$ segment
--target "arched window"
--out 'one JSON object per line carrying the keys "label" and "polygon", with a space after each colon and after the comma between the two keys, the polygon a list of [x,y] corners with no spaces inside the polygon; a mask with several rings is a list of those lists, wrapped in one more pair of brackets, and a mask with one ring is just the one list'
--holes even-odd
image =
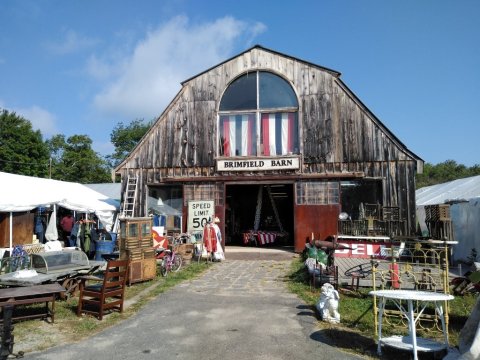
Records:
{"label": "arched window", "polygon": [[273,156],[299,153],[298,116],[298,103],[296,95],[289,83],[282,78],[272,73],[264,71],[248,72],[234,80],[226,90],[221,100],[219,110],[219,123],[220,155],[228,157],[239,156],[253,156],[260,155]]}

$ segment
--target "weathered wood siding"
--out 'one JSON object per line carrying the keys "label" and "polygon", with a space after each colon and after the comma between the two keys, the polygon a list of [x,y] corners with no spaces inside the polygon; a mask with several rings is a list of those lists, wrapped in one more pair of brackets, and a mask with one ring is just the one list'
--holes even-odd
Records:
{"label": "weathered wood siding", "polygon": [[223,92],[230,82],[247,71],[258,70],[266,70],[274,72],[289,81],[299,97],[301,126],[301,137],[303,148],[304,161],[308,163],[334,162],[339,163],[389,161],[396,160],[413,160],[403,145],[399,144],[391,135],[339,80],[336,74],[300,61],[296,61],[255,47],[249,52],[243,54],[185,83],[181,91],[155,124],[148,135],[129,157],[123,167],[165,168],[170,167],[213,166],[216,152],[217,117],[216,112]]}
{"label": "weathered wood siding", "polygon": [[[215,175],[214,169],[217,150],[217,110],[223,93],[230,82],[247,71],[262,70],[274,72],[289,81],[298,97],[301,150],[303,157],[302,173],[341,173],[347,171],[363,172],[365,177],[384,178],[385,206],[401,206],[413,223],[415,206],[414,199],[414,177],[418,160],[358,99],[341,81],[338,73],[297,59],[279,54],[260,47],[256,47],[185,82],[181,90],[139,144],[119,168],[120,170],[135,169],[143,171],[142,184],[162,182],[165,176],[207,176]],[[142,209],[143,204],[139,203],[139,216],[143,216]]]}

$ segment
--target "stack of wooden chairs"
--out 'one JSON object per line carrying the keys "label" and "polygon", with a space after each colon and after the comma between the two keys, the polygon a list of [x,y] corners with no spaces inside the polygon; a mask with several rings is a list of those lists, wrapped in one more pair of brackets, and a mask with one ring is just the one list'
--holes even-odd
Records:
{"label": "stack of wooden chairs", "polygon": [[440,240],[453,241],[454,237],[452,223],[450,215],[450,205],[446,204],[442,204],[440,205],[429,205],[425,206],[425,220],[429,233],[432,238]]}

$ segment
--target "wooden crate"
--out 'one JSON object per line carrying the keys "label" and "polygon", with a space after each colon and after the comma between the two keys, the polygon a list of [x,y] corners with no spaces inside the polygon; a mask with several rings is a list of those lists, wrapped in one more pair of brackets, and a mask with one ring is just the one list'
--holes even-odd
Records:
{"label": "wooden crate", "polygon": [[149,238],[143,238],[145,239],[141,239],[139,243],[141,248],[148,248],[152,247],[153,243],[153,240]]}
{"label": "wooden crate", "polygon": [[154,258],[155,256],[155,251],[153,247],[151,247],[147,249],[147,248],[142,249],[142,257],[143,259],[147,259]]}
{"label": "wooden crate", "polygon": [[139,247],[139,240],[125,240],[124,245],[126,250],[135,249]]}
{"label": "wooden crate", "polygon": [[400,208],[398,207],[383,207],[382,210],[383,220],[388,221],[399,221],[400,219]]}
{"label": "wooden crate", "polygon": [[41,253],[45,251],[45,245],[43,244],[27,244],[23,245],[23,247],[24,251],[25,250],[27,254],[36,254]]}
{"label": "wooden crate", "polygon": [[365,218],[370,218],[379,220],[381,217],[381,205],[379,204],[364,204],[365,216]]}
{"label": "wooden crate", "polygon": [[368,222],[367,220],[349,220],[343,221],[341,220],[337,223],[339,223],[339,233],[345,235],[352,235],[363,236],[367,235],[368,231],[367,232]]}
{"label": "wooden crate", "polygon": [[127,250],[128,257],[133,261],[136,260],[141,260],[142,258],[142,253],[141,249],[133,249],[131,250]]}
{"label": "wooden crate", "polygon": [[447,221],[451,220],[450,215],[450,205],[446,204],[442,205],[438,205],[439,210],[438,211],[438,216],[439,216],[438,220],[443,221]]}
{"label": "wooden crate", "polygon": [[177,245],[175,249],[176,252],[183,256],[189,254],[193,254],[194,246],[194,244],[179,244],[181,245]]}
{"label": "wooden crate", "polygon": [[428,222],[443,221],[447,221],[451,220],[450,217],[450,205],[446,204],[441,204],[443,205],[429,205],[425,206],[425,221]]}

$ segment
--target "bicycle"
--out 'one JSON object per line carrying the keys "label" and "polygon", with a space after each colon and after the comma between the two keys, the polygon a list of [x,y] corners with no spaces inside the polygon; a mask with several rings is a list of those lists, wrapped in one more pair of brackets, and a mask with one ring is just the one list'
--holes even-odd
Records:
{"label": "bicycle", "polygon": [[175,247],[172,247],[172,250],[165,249],[161,248],[156,250],[157,254],[157,258],[163,254],[162,260],[161,261],[160,268],[162,276],[166,277],[169,271],[171,272],[175,272],[179,271],[182,265],[183,261],[181,255],[175,252]]}

